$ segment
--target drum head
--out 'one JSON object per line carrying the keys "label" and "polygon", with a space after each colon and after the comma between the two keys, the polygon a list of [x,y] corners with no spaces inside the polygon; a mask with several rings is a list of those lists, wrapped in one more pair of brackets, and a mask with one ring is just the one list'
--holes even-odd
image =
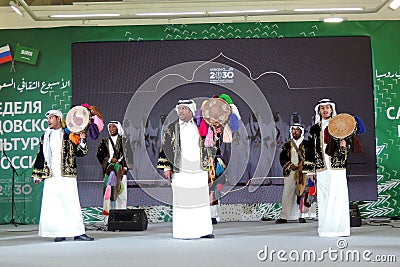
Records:
{"label": "drum head", "polygon": [[204,102],[201,109],[202,109],[202,114],[203,118],[208,124],[213,125],[217,125],[224,124],[228,121],[230,113],[231,112],[229,104],[224,100],[219,98],[210,98]]}
{"label": "drum head", "polygon": [[331,119],[328,125],[328,131],[331,136],[338,139],[343,139],[350,136],[355,132],[356,126],[356,122],[355,118],[351,115],[350,114],[342,113],[343,114],[338,114],[338,115]]}
{"label": "drum head", "polygon": [[89,123],[90,119],[90,112],[86,107],[80,106],[75,106],[68,111],[66,118],[66,125],[69,130],[74,133],[79,133],[85,130]]}

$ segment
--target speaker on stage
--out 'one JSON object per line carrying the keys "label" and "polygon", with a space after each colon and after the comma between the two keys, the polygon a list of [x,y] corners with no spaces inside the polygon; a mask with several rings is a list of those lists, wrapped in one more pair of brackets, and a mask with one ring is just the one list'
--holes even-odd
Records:
{"label": "speaker on stage", "polygon": [[148,225],[148,221],[147,216],[144,209],[111,209],[109,213],[108,224],[108,231],[117,231],[115,230],[124,231],[141,231],[146,230]]}
{"label": "speaker on stage", "polygon": [[361,216],[358,205],[356,204],[350,204],[350,208],[349,206],[350,212],[350,226],[353,227],[357,227],[361,226],[362,222],[361,221]]}

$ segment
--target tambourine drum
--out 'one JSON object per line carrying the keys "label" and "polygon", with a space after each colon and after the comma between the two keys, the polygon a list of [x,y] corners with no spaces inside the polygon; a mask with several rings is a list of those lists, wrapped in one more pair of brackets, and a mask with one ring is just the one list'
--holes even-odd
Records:
{"label": "tambourine drum", "polygon": [[66,125],[69,130],[74,133],[79,133],[85,131],[90,122],[90,109],[89,111],[86,107],[80,106],[75,106],[69,110],[66,116]]}
{"label": "tambourine drum", "polygon": [[355,134],[356,132],[356,122],[355,118],[351,115],[349,114],[343,113],[337,115],[331,119],[328,125],[328,131],[330,135],[334,138],[339,139],[343,139],[351,136]]}
{"label": "tambourine drum", "polygon": [[302,196],[305,190],[307,183],[307,178],[306,174],[300,173],[302,172],[297,171],[295,174],[295,189],[296,195],[301,196]]}
{"label": "tambourine drum", "polygon": [[224,100],[220,98],[210,98],[204,102],[201,109],[202,109],[202,114],[203,118],[208,124],[213,125],[218,125],[225,124],[229,119],[229,118],[231,111],[229,104]]}

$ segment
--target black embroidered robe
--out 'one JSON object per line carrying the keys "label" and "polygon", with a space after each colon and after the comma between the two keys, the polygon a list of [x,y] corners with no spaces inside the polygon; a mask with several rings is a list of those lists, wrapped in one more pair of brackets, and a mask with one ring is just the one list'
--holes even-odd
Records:
{"label": "black embroidered robe", "polygon": [[[69,134],[64,131],[62,141],[62,157],[61,172],[62,176],[76,178],[77,176],[77,168],[76,161],[75,157],[81,157],[85,156],[88,152],[88,148],[87,144],[84,149],[80,144],[78,145],[74,144],[69,138]],[[36,157],[32,174],[32,178],[36,178],[43,179],[52,177],[52,172],[44,158],[43,149],[43,143],[44,135],[41,136],[39,150]]]}
{"label": "black embroidered robe", "polygon": [[102,139],[98,147],[97,153],[96,156],[103,169],[103,174],[105,173],[108,166],[109,160],[111,156],[111,158],[113,157],[121,160],[119,164],[124,168],[127,168],[127,164],[124,155],[124,153],[122,141],[122,137],[118,136],[115,144],[114,145],[114,155],[110,155],[109,140],[111,139],[110,137]]}
{"label": "black embroidered robe", "polygon": [[[283,176],[285,177],[289,176],[291,170],[290,168],[293,163],[291,161],[291,157],[292,149],[295,145],[294,141],[290,141],[286,142],[283,144],[279,159],[281,165],[283,169]],[[314,165],[313,161],[309,161],[309,158],[313,155],[309,155],[310,151],[310,144],[308,140],[303,140],[298,147],[298,151],[301,153],[297,153],[298,157],[298,162],[303,162],[303,172],[309,172],[313,171]]]}
{"label": "black embroidered robe", "polygon": [[[352,143],[352,138],[346,138],[346,150],[340,149],[340,140],[327,136],[327,133],[324,134],[321,121],[311,127],[309,133],[308,139],[311,147],[309,156],[308,160],[315,162],[315,171],[322,171],[328,169],[324,157],[323,153],[330,155],[330,164],[332,169],[345,169],[346,165],[346,161],[348,153],[351,149]],[[328,145],[325,151],[323,151],[324,139],[324,135],[329,139]]]}
{"label": "black embroidered robe", "polygon": [[[165,129],[163,138],[162,143],[162,148],[159,155],[157,167],[161,169],[169,168],[175,172],[179,172],[181,148],[180,135],[180,127],[179,120],[177,120],[172,123]],[[204,170],[208,170],[210,163],[210,158],[213,162],[217,152],[217,147],[204,147],[204,138],[200,138],[200,148],[201,166]]]}

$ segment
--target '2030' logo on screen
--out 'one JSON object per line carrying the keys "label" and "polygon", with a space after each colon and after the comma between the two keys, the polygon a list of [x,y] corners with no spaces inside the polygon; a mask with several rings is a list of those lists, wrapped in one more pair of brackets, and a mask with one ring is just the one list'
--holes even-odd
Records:
{"label": "'2030' logo on screen", "polygon": [[233,82],[234,74],[233,68],[210,68],[210,82],[213,83],[231,83]]}
{"label": "'2030' logo on screen", "polygon": [[[32,192],[32,186],[29,184],[23,184],[25,185],[20,184],[16,184],[14,187],[14,192],[15,196],[24,195],[30,195]],[[0,196],[7,195],[11,195],[11,184],[9,189],[8,186],[7,186],[0,184]]]}

